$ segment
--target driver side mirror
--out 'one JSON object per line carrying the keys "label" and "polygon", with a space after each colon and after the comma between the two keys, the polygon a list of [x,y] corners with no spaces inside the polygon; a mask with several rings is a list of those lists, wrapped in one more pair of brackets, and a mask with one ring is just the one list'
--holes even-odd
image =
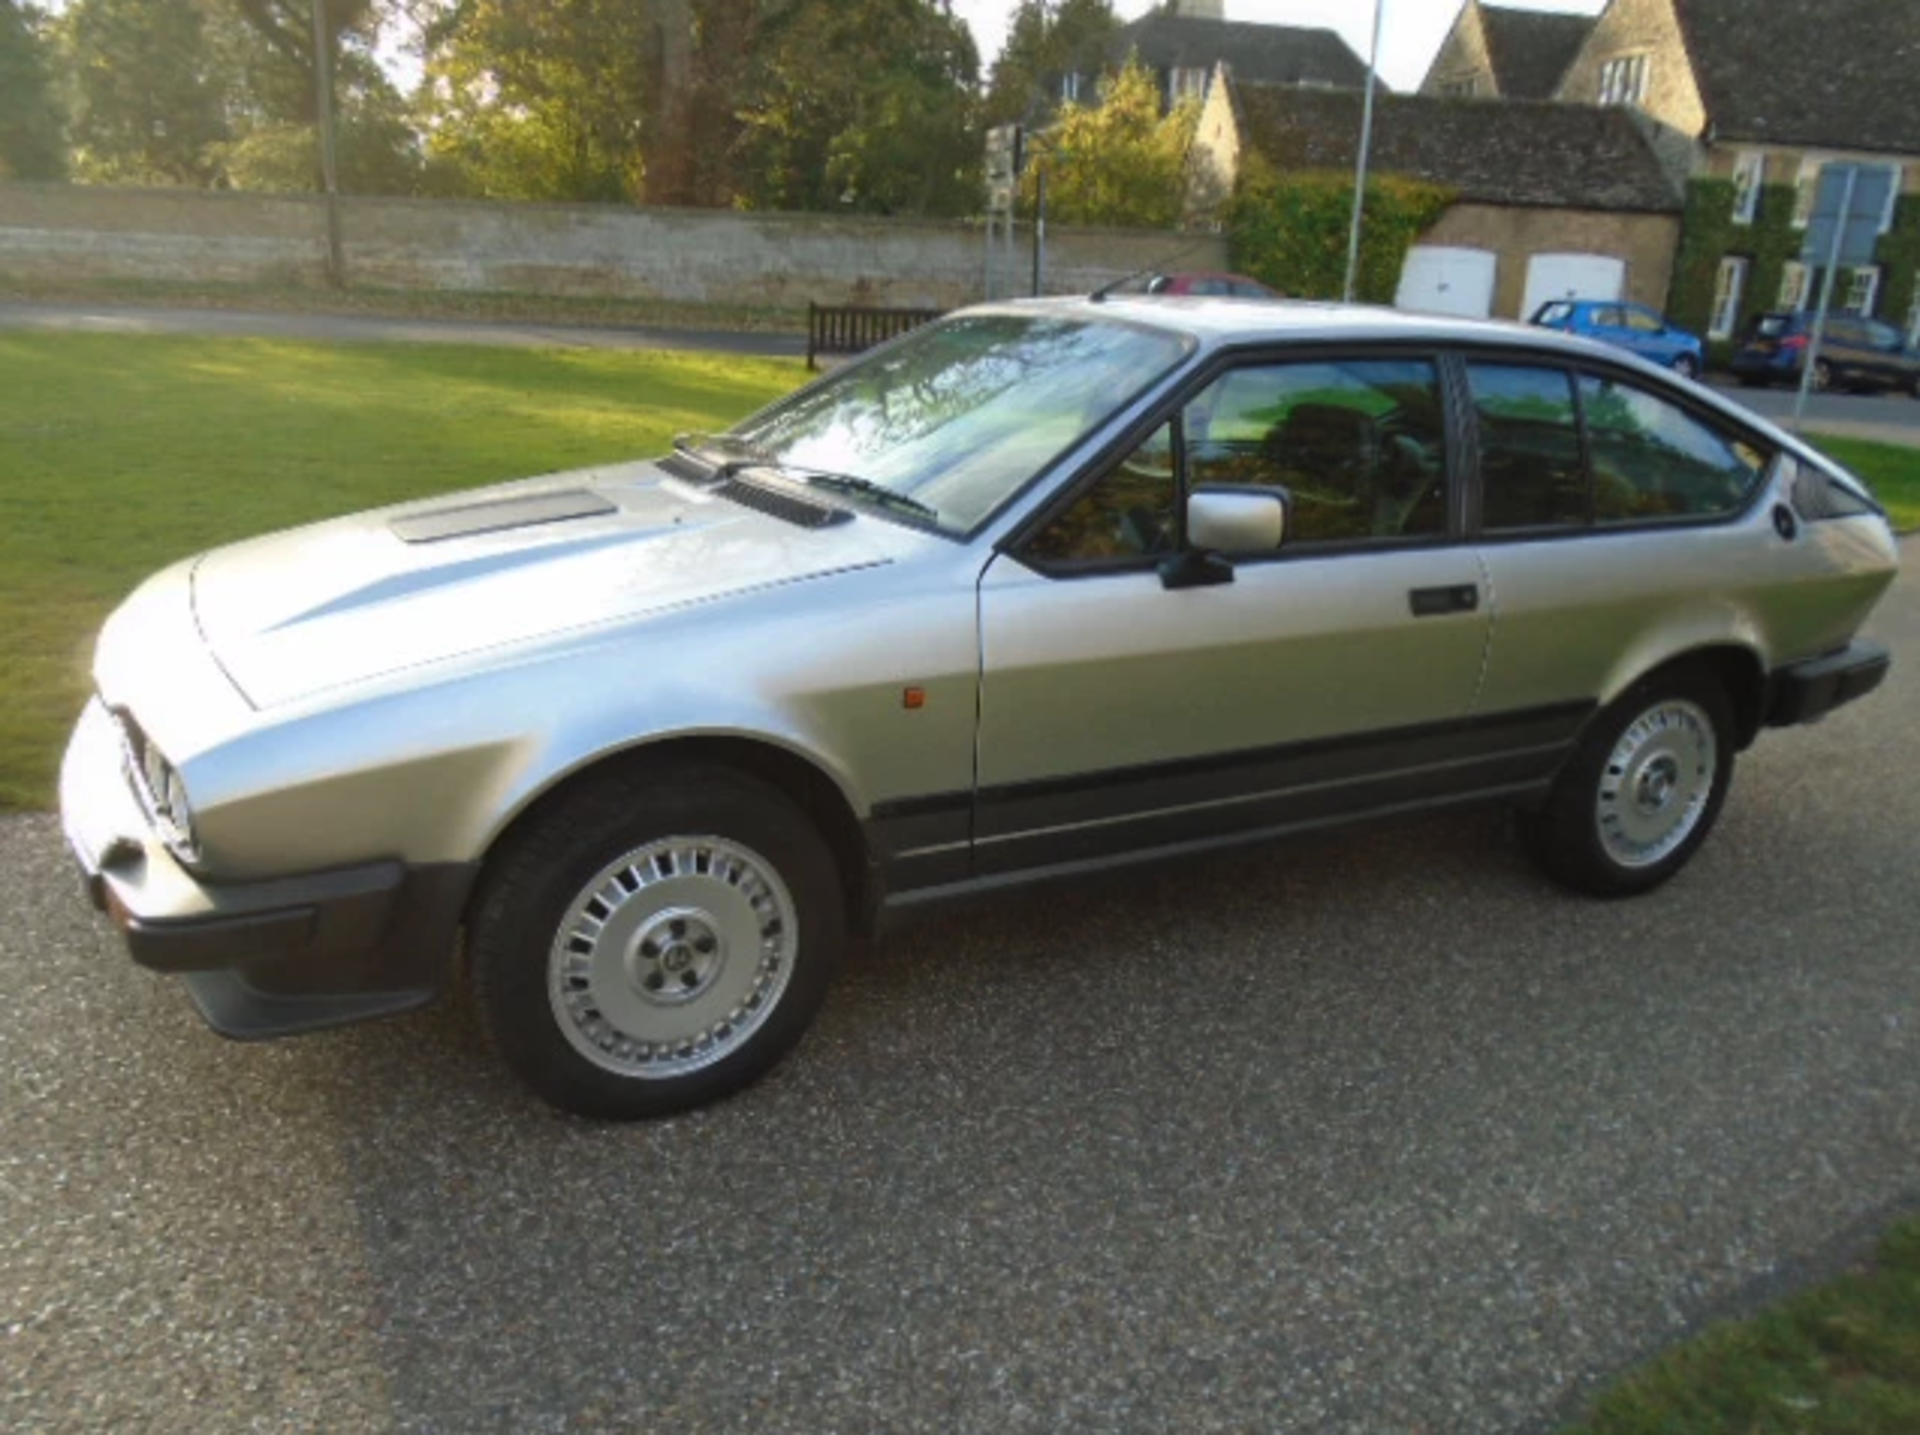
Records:
{"label": "driver side mirror", "polygon": [[1194,489],[1186,504],[1187,547],[1159,565],[1162,585],[1170,590],[1220,585],[1233,582],[1232,557],[1270,553],[1279,549],[1288,531],[1291,499],[1283,488],[1215,485]]}
{"label": "driver side mirror", "polygon": [[1209,485],[1196,488],[1187,500],[1186,529],[1189,546],[1230,556],[1272,553],[1282,545],[1289,529],[1290,497],[1284,489],[1275,487]]}

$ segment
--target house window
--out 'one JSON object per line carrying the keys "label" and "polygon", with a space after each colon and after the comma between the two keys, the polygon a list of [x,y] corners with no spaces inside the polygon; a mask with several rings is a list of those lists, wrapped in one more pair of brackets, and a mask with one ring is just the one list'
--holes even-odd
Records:
{"label": "house window", "polygon": [[1643,53],[1615,58],[1602,63],[1600,74],[1600,93],[1599,102],[1603,105],[1638,105],[1643,103],[1648,92],[1650,73],[1650,56]]}
{"label": "house window", "polygon": [[1750,225],[1755,217],[1764,177],[1765,155],[1757,152],[1743,152],[1737,156],[1732,176],[1735,193],[1733,212],[1734,222],[1743,225]]}
{"label": "house window", "polygon": [[1810,285],[1811,271],[1808,265],[1799,261],[1788,261],[1783,266],[1781,283],[1776,306],[1781,310],[1798,311],[1805,308]]}
{"label": "house window", "polygon": [[1709,337],[1715,339],[1731,338],[1736,329],[1749,261],[1744,257],[1728,256],[1721,260],[1717,271],[1714,301],[1709,328]]}
{"label": "house window", "polygon": [[1844,308],[1846,312],[1866,317],[1871,316],[1877,299],[1882,272],[1878,266],[1867,266],[1852,270]]}
{"label": "house window", "polygon": [[1467,76],[1463,78],[1455,78],[1443,80],[1438,84],[1438,92],[1443,97],[1466,98],[1474,97],[1479,92],[1479,83],[1477,77]]}
{"label": "house window", "polygon": [[1794,228],[1805,228],[1811,219],[1816,202],[1823,160],[1815,156],[1803,156],[1800,162],[1795,183],[1795,195],[1792,221]]}
{"label": "house window", "polygon": [[1077,72],[1069,72],[1061,76],[1059,91],[1059,97],[1063,102],[1076,103],[1080,100],[1082,86],[1082,76]]}
{"label": "house window", "polygon": [[1169,101],[1176,104],[1185,97],[1190,96],[1203,99],[1207,91],[1209,74],[1205,67],[1176,67],[1170,72],[1169,87]]}

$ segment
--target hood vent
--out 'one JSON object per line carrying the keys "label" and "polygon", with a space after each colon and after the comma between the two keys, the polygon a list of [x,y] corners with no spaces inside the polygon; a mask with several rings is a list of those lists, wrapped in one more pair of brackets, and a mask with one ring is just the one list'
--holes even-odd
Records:
{"label": "hood vent", "polygon": [[604,516],[618,511],[616,503],[588,490],[568,490],[444,508],[391,520],[390,530],[408,544],[423,544],[581,518]]}
{"label": "hood vent", "polygon": [[749,483],[736,477],[727,479],[716,491],[741,505],[806,528],[820,528],[850,521],[853,516],[848,510],[809,502],[804,499]]}

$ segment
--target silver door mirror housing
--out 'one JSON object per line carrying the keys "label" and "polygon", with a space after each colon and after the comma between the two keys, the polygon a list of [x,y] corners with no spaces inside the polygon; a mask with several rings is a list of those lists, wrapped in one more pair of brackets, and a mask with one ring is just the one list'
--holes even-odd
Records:
{"label": "silver door mirror housing", "polygon": [[1186,513],[1186,535],[1191,548],[1229,555],[1268,553],[1279,549],[1287,534],[1290,502],[1284,489],[1265,487],[1205,486],[1195,489],[1188,498]]}

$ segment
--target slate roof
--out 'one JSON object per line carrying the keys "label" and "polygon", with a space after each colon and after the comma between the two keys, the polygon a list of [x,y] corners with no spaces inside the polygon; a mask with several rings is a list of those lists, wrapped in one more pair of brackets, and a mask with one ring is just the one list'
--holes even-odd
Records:
{"label": "slate roof", "polygon": [[1202,68],[1209,70],[1226,61],[1236,79],[1254,83],[1364,88],[1367,72],[1365,64],[1333,30],[1227,21],[1155,12],[1116,31],[1107,48],[1107,62],[1118,67],[1135,50],[1144,64],[1153,69]]}
{"label": "slate roof", "polygon": [[[1450,186],[1465,200],[1496,205],[1679,214],[1683,203],[1637,118],[1624,108],[1383,93],[1377,97],[1370,166],[1374,173],[1395,174]],[[1359,93],[1235,84],[1233,97],[1244,146],[1281,168],[1351,169],[1355,163],[1363,100]]]}
{"label": "slate roof", "polygon": [[1521,100],[1546,100],[1553,97],[1567,69],[1596,24],[1598,17],[1489,6],[1479,6],[1484,38],[1500,97]]}
{"label": "slate roof", "polygon": [[1910,0],[1672,0],[1716,141],[1745,141],[1897,153],[1920,153],[1920,103],[1913,91],[1920,72],[1920,5]]}

